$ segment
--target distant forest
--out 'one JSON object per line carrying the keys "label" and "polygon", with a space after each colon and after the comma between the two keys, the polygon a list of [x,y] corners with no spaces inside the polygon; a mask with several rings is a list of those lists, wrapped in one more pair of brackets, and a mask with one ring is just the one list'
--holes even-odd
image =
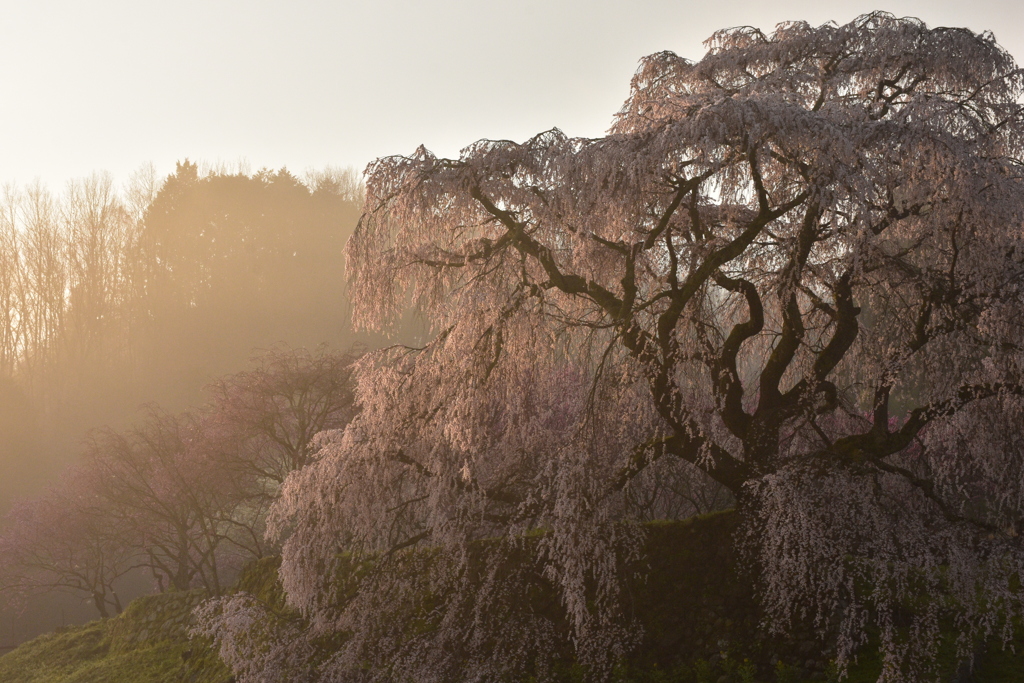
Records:
{"label": "distant forest", "polygon": [[79,456],[88,430],[102,425],[124,426],[138,419],[140,405],[153,402],[173,411],[199,402],[202,387],[218,376],[241,369],[253,351],[284,343],[297,347],[320,345],[346,346],[352,342],[346,301],[343,248],[362,210],[362,186],[354,170],[328,169],[299,178],[285,170],[255,172],[206,171],[186,159],[163,181],[150,172],[138,172],[122,191],[104,174],[71,183],[59,194],[39,185],[5,188],[0,196],[0,464],[0,512],[6,511],[15,499],[31,495]]}

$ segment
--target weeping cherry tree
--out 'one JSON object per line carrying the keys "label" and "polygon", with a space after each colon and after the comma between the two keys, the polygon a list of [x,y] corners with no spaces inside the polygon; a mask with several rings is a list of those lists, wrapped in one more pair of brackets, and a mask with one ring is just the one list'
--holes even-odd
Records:
{"label": "weeping cherry tree", "polygon": [[[322,434],[319,458],[287,479],[271,527],[286,538],[281,576],[289,598],[317,632],[349,634],[323,672],[331,680],[480,680],[551,675],[550,662],[569,654],[600,679],[638,638],[623,606],[624,567],[641,557],[642,519],[685,512],[666,480],[685,480],[735,506],[743,522],[736,542],[759,569],[759,595],[767,621],[778,629],[809,622],[834,643],[841,667],[877,632],[883,661],[882,681],[918,680],[930,670],[943,631],[965,657],[979,640],[1008,637],[1022,610],[1024,491],[1024,352],[1024,206],[1022,93],[1024,75],[992,36],[874,13],[844,25],[781,24],[771,35],[749,27],[719,31],[698,63],[664,52],[643,59],[608,136],[582,140],[551,130],[522,143],[482,140],[465,148],[458,159],[441,159],[421,148],[411,156],[380,158],[367,169],[366,211],[346,249],[355,321],[370,330],[392,330],[411,304],[432,323],[434,335],[423,348],[394,347],[363,358],[357,370],[360,413],[345,431]],[[556,591],[567,627],[529,602],[540,583]],[[358,585],[337,581],[341,565],[357,566]]]}

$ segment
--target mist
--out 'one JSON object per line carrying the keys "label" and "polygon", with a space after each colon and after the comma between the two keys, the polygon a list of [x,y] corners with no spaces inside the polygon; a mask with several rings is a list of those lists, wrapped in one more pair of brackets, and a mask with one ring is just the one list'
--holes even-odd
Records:
{"label": "mist", "polygon": [[[397,676],[412,680],[611,680],[627,669],[690,680],[824,680],[857,660],[908,652],[906,681],[932,665],[935,643],[958,640],[950,665],[992,659],[981,645],[1019,646],[1024,526],[1022,441],[1020,196],[1022,8],[1016,3],[897,0],[879,14],[866,2],[698,5],[677,2],[307,3],[289,6],[193,3],[152,9],[106,0],[90,7],[64,2],[18,8],[2,46],[14,68],[0,184],[0,654],[42,633],[95,620],[96,632],[130,631],[131,601],[153,607],[200,595],[177,620],[167,660],[186,671],[194,646],[230,676]],[[910,613],[936,595],[947,599],[946,611]],[[978,595],[1008,604],[1003,624]]]}
{"label": "mist", "polygon": [[342,248],[358,217],[361,199],[358,177],[352,170],[327,169],[300,179],[283,170],[255,172],[200,171],[198,164],[184,160],[172,175],[161,179],[145,169],[120,188],[103,173],[70,184],[60,193],[39,184],[5,188],[0,207],[0,333],[0,495],[0,510],[7,510],[14,499],[35,493],[78,456],[81,443],[90,428],[130,425],[144,404],[155,403],[171,411],[201,402],[201,388],[219,376],[242,369],[253,352],[280,344],[311,348],[324,344],[339,348],[353,343],[346,306]]}

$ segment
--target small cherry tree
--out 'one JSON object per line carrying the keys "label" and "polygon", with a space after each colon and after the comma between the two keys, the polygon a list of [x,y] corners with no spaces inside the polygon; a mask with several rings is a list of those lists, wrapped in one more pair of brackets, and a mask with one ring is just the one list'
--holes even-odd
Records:
{"label": "small cherry tree", "polygon": [[322,431],[342,428],[354,415],[352,364],[360,355],[358,349],[345,353],[330,353],[323,349],[312,351],[279,347],[253,357],[251,369],[224,377],[207,387],[211,399],[206,411],[207,418],[204,429],[210,440],[218,445],[225,459],[271,485],[273,495],[290,471],[304,467],[311,460],[313,436]]}
{"label": "small cherry tree", "polygon": [[88,479],[81,470],[73,470],[65,474],[60,483],[38,498],[16,504],[6,517],[0,540],[0,593],[14,603],[29,596],[57,590],[86,596],[103,618],[119,613],[123,607],[114,584],[144,560],[137,549],[124,542],[124,529],[117,524],[102,500],[91,490]]}
{"label": "small cherry tree", "polygon": [[[413,301],[437,333],[422,349],[392,348],[366,358],[357,367],[360,413],[345,432],[322,436],[320,457],[287,479],[270,530],[287,537],[281,574],[290,601],[310,618],[315,631],[351,634],[326,672],[340,679],[493,680],[502,675],[545,677],[550,660],[565,645],[598,677],[635,642],[620,591],[625,563],[637,555],[642,528],[632,522],[673,505],[649,501],[652,483],[677,479],[726,488],[745,522],[740,542],[764,570],[760,596],[775,628],[807,618],[836,643],[840,666],[846,664],[874,627],[880,636],[884,680],[918,680],[934,663],[941,623],[951,625],[961,656],[980,639],[1008,636],[1022,609],[1024,486],[1022,344],[1024,337],[1023,73],[992,37],[875,12],[845,25],[782,24],[771,35],[746,27],[716,33],[699,63],[663,52],[644,59],[607,137],[575,140],[554,129],[523,143],[483,140],[467,147],[458,159],[439,159],[422,148],[411,156],[379,159],[367,169],[367,208],[347,248],[355,322],[371,329],[389,330]],[[568,634],[527,603],[537,580],[555,588],[569,616]],[[353,561],[370,567],[358,588],[337,585],[339,566]],[[509,562],[534,530],[543,530],[523,564]]]}
{"label": "small cherry tree", "polygon": [[228,543],[234,525],[230,524],[232,513],[239,501],[231,474],[210,457],[197,418],[192,414],[170,415],[153,407],[143,424],[123,432],[107,429],[93,433],[88,442],[83,467],[91,481],[89,486],[104,503],[107,518],[124,530],[122,543],[146,558],[141,564],[149,569],[161,590],[186,590],[200,585],[216,595],[226,584],[224,575],[238,569],[244,556]]}
{"label": "small cherry tree", "polygon": [[321,348],[314,352],[282,346],[254,356],[251,369],[224,377],[209,385],[210,402],[195,414],[197,441],[195,445],[218,475],[223,512],[219,520],[226,531],[225,540],[248,557],[259,558],[277,549],[265,539],[266,510],[277,498],[282,483],[289,473],[308,464],[316,451],[314,438],[319,432],[343,428],[355,414],[352,365],[362,352],[358,348],[342,353],[333,353]]}

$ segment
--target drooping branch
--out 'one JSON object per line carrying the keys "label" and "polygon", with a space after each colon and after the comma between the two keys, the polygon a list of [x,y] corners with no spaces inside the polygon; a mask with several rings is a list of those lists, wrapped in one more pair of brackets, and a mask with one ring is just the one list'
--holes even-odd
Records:
{"label": "drooping branch", "polygon": [[495,218],[506,228],[510,243],[519,251],[534,258],[543,268],[549,279],[550,284],[567,294],[587,296],[614,318],[621,316],[623,302],[608,290],[593,280],[588,280],[578,275],[563,273],[549,249],[529,236],[513,212],[500,209],[477,187],[471,189],[471,196],[479,202],[489,214]]}
{"label": "drooping branch", "polygon": [[879,460],[900,452],[909,446],[925,426],[939,418],[952,416],[973,402],[1003,395],[1024,396],[1024,385],[996,382],[966,385],[959,388],[954,396],[944,400],[932,402],[912,410],[899,430],[892,432],[886,424],[880,429],[872,428],[869,432],[845,437],[836,441],[829,450],[830,454],[844,460]]}
{"label": "drooping branch", "polygon": [[886,462],[880,459],[872,459],[872,464],[879,469],[888,473],[898,475],[918,490],[927,498],[938,507],[943,517],[950,523],[969,523],[987,532],[1007,536],[1006,531],[997,525],[972,515],[965,514],[956,510],[939,494],[932,480],[918,476],[906,468]]}

